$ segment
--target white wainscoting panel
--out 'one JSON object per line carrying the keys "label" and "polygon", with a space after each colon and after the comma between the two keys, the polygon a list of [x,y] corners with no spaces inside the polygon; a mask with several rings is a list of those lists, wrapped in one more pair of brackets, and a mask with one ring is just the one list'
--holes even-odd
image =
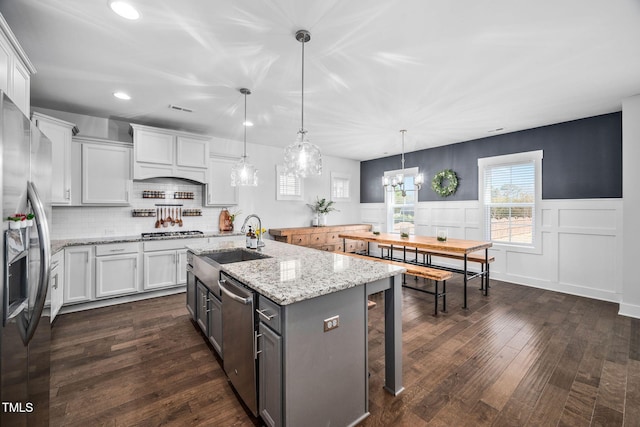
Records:
{"label": "white wainscoting panel", "polygon": [[362,204],[361,202],[361,223],[370,224],[375,227],[375,226],[379,226],[381,231],[386,229],[385,203],[374,203]]}
{"label": "white wainscoting panel", "polygon": [[582,228],[594,230],[600,230],[615,231],[617,227],[617,213],[615,209],[558,209],[559,218],[558,225],[561,227],[576,228]]}
{"label": "white wainscoting panel", "polygon": [[616,263],[615,244],[615,236],[603,236],[573,233],[559,233],[558,256],[558,262],[561,267],[559,271],[559,283],[563,285],[582,287],[615,293],[615,285],[611,279],[615,274],[616,269],[620,267]]}
{"label": "white wainscoting panel", "polygon": [[[542,243],[541,253],[532,253],[528,250],[506,245],[494,245],[489,253],[497,259],[491,266],[491,277],[499,280],[619,303],[622,290],[622,199],[588,199],[584,200],[544,200],[541,204],[541,229]],[[480,222],[479,201],[450,202],[419,202],[416,211],[416,234],[434,235],[439,227],[447,228],[449,237],[484,241],[484,226]],[[385,204],[361,204],[362,222],[381,225],[381,231],[386,229]],[[452,260],[446,260],[447,265],[457,265]]]}

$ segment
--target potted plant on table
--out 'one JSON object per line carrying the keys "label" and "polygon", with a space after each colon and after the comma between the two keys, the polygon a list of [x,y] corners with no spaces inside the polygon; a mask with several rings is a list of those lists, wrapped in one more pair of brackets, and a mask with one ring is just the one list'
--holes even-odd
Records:
{"label": "potted plant on table", "polygon": [[326,200],[326,198],[320,199],[318,195],[314,204],[306,204],[314,211],[315,215],[314,222],[314,226],[326,226],[326,217],[329,212],[336,211],[340,211],[333,207],[335,202]]}

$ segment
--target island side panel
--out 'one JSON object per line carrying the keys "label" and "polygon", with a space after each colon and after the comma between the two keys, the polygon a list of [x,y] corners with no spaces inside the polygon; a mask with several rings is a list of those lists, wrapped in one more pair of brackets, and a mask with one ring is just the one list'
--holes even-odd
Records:
{"label": "island side panel", "polygon": [[[359,286],[285,306],[284,327],[284,389],[283,394],[286,426],[303,426],[351,425],[367,415],[367,405],[366,326],[366,296],[363,288]],[[339,315],[339,327],[324,333],[324,320]]]}

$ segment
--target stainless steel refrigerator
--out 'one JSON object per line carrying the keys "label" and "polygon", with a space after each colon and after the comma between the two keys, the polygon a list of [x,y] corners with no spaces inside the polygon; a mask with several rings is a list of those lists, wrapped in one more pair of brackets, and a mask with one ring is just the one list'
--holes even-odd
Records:
{"label": "stainless steel refrigerator", "polygon": [[[0,178],[2,213],[2,254],[0,264],[0,277],[2,281],[0,288],[0,377],[0,426],[49,426],[50,316],[44,308],[50,273],[50,242],[48,220],[51,216],[51,143],[6,95],[0,91]],[[32,224],[28,227],[29,221],[8,221],[17,214],[33,215]]]}

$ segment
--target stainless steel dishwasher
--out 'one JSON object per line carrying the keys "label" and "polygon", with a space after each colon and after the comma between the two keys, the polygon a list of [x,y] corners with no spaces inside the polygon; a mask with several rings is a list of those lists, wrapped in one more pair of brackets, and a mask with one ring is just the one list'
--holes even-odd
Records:
{"label": "stainless steel dishwasher", "polygon": [[256,297],[254,292],[223,272],[219,284],[222,295],[222,308],[223,342],[224,353],[223,366],[227,375],[237,392],[254,415],[258,416],[256,369],[257,350],[256,345],[257,336],[256,323],[254,315]]}

